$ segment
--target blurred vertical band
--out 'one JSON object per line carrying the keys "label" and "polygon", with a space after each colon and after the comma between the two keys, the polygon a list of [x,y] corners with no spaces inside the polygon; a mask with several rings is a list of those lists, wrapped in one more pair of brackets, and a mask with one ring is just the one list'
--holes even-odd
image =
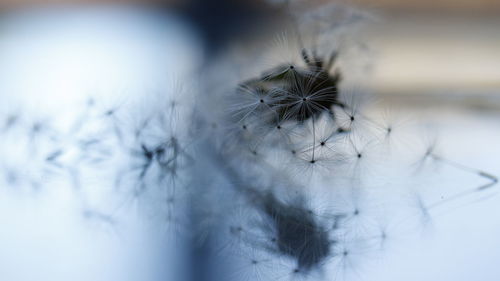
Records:
{"label": "blurred vertical band", "polygon": [[[173,5],[165,5],[165,8],[179,12],[198,33],[205,44],[204,48],[208,55],[214,55],[232,41],[236,40],[240,40],[252,35],[256,32],[262,32],[268,30],[273,23],[280,19],[283,15],[278,7],[268,5],[264,0],[186,0]],[[167,0],[167,4],[170,4]]]}

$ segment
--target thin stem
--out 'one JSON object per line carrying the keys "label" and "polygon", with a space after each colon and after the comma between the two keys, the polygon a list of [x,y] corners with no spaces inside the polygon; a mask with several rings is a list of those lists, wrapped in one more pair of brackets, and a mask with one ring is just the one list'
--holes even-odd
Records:
{"label": "thin stem", "polygon": [[429,156],[433,159],[437,161],[439,161],[448,165],[464,171],[476,174],[481,177],[488,179],[489,181],[488,183],[480,186],[475,189],[474,191],[480,191],[488,188],[495,185],[495,184],[499,182],[497,177],[491,174],[481,170],[463,165],[463,164],[455,162],[451,160],[443,158],[435,154],[430,154]]}
{"label": "thin stem", "polygon": [[312,156],[312,160],[310,161],[314,161],[315,159],[315,119],[313,114],[312,117],[312,121],[313,133],[312,131],[313,135],[313,139]]}

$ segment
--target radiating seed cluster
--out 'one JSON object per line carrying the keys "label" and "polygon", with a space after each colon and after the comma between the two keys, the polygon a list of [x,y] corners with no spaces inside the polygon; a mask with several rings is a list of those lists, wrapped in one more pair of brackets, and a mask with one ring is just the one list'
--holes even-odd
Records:
{"label": "radiating seed cluster", "polygon": [[[99,101],[91,98],[68,128],[53,127],[48,118],[25,116],[19,112],[6,112],[0,121],[2,180],[4,186],[45,188],[51,179],[65,180],[81,190],[95,188],[97,177],[99,186],[106,187],[113,198],[108,205],[97,206],[83,202],[82,216],[116,225],[121,219],[112,215],[118,210],[136,207],[160,229],[168,225],[168,237],[176,236],[191,242],[192,249],[185,250],[204,254],[208,259],[192,258],[198,263],[214,263],[212,272],[220,272],[215,280],[336,280],[344,278],[349,270],[356,270],[357,262],[382,249],[391,233],[388,226],[392,220],[401,221],[430,217],[430,210],[449,201],[434,199],[415,187],[422,178],[426,179],[432,172],[424,168],[430,163],[446,165],[480,176],[489,182],[474,188],[466,188],[450,195],[450,201],[488,189],[497,182],[496,177],[487,173],[459,165],[438,155],[433,144],[399,148],[402,129],[396,120],[373,117],[361,107],[363,96],[348,85],[343,85],[343,78],[351,75],[339,66],[338,60],[343,54],[336,47],[324,49],[324,43],[318,48],[304,45],[302,33],[295,54],[298,59],[260,69],[259,74],[241,77],[236,83],[228,83],[229,96],[220,94],[217,88],[202,88],[214,81],[207,81],[198,89],[187,91],[175,87],[150,100],[125,106],[100,106]],[[410,130],[412,140],[422,140],[420,132]],[[207,97],[220,107],[213,107],[203,102]],[[225,78],[229,74],[217,70],[217,76]],[[220,111],[224,113],[211,119],[206,117]],[[199,78],[194,75],[185,80],[189,83]],[[207,265],[193,264],[193,269]],[[317,17],[304,17],[309,22]]]}

